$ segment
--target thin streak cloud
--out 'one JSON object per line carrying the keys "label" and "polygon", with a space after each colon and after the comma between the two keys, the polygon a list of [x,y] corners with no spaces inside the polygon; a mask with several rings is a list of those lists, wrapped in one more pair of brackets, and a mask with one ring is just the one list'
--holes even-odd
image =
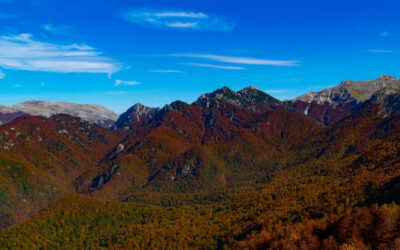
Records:
{"label": "thin streak cloud", "polygon": [[143,9],[133,9],[131,10],[120,12],[120,17],[125,20],[132,23],[147,27],[159,28],[164,29],[197,30],[229,31],[233,29],[235,25],[233,22],[229,22],[220,17],[200,12],[195,12],[179,10],[165,10]]}
{"label": "thin streak cloud", "polygon": [[172,54],[169,56],[180,57],[195,58],[206,59],[214,61],[229,63],[237,64],[254,65],[260,65],[281,66],[299,66],[300,61],[294,60],[275,60],[263,59],[244,57],[235,57],[219,55],[205,54]]}
{"label": "thin streak cloud", "polygon": [[149,72],[158,73],[182,73],[180,74],[184,73],[183,71],[179,70],[166,70],[161,69],[157,70],[149,70]]}
{"label": "thin streak cloud", "polygon": [[246,68],[239,66],[224,66],[211,64],[195,63],[184,63],[187,65],[198,67],[214,68],[217,69],[235,70],[246,70]]}
{"label": "thin streak cloud", "polygon": [[126,81],[117,79],[115,82],[115,86],[121,86],[119,85],[130,86],[142,84],[140,82],[136,81]]}
{"label": "thin streak cloud", "polygon": [[389,50],[377,49],[371,49],[373,50],[368,50],[368,52],[375,53],[393,53],[394,51],[393,50]]}

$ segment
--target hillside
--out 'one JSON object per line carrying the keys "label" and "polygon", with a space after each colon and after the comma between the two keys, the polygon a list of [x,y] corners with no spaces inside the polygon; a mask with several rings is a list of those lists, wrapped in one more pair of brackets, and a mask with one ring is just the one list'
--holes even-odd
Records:
{"label": "hillside", "polygon": [[[323,249],[318,240],[305,238],[302,227],[299,223],[307,223],[311,229],[313,224],[322,230],[324,223],[332,223],[342,230],[347,230],[343,224],[334,224],[341,216],[346,216],[347,220],[358,220],[360,224],[366,223],[362,232],[373,232],[374,228],[357,211],[352,213],[351,209],[377,195],[391,183],[393,179],[400,175],[398,154],[400,149],[398,130],[387,133],[387,127],[399,127],[399,118],[393,116],[385,118],[377,117],[378,107],[367,107],[356,116],[341,122],[336,128],[324,129],[310,139],[299,151],[303,155],[294,166],[284,168],[262,175],[263,179],[231,186],[206,188],[201,191],[172,193],[160,191],[138,191],[133,193],[122,202],[109,202],[78,196],[69,197],[51,205],[30,221],[5,231],[0,235],[4,247],[12,248],[18,246],[32,248],[47,246],[70,248],[81,247],[107,248],[111,247],[124,248],[135,246],[142,248],[221,248],[235,246],[240,248],[284,245],[289,243],[273,243],[280,241],[279,230],[286,230],[285,225],[295,225],[295,230],[299,230],[299,248],[305,244],[311,249]],[[357,245],[353,237],[341,236],[335,231],[330,231],[335,240],[330,242],[331,246]],[[370,238],[361,239],[362,244],[374,244]],[[390,236],[386,241],[394,245],[395,236]],[[376,208],[372,207],[372,216],[380,216]],[[377,242],[381,242],[381,236],[376,236]],[[347,130],[350,124],[354,124],[353,129]],[[25,242],[26,236],[32,240]],[[376,217],[381,221],[385,217]],[[382,241],[381,248],[386,248]]]}
{"label": "hillside", "polygon": [[[0,188],[0,207],[1,217],[0,248],[126,248],[174,249],[178,248],[257,249],[273,248],[312,249],[364,248],[385,249],[398,247],[398,207],[387,203],[399,203],[400,153],[400,132],[399,91],[390,84],[398,81],[390,76],[363,84],[379,84],[361,99],[342,99],[330,107],[341,111],[327,125],[316,118],[293,108],[294,103],[282,102],[253,87],[235,91],[225,87],[204,95],[192,104],[176,101],[160,109],[150,108],[137,104],[122,115],[112,130],[90,124],[82,119],[65,115],[57,115],[49,118],[24,116],[0,127],[0,167],[3,173]],[[348,113],[348,102],[355,104]],[[321,105],[313,99],[312,105]],[[389,219],[389,227],[383,227]],[[346,88],[354,83],[345,83]]]}
{"label": "hillside", "polygon": [[107,152],[111,151],[113,147],[118,141],[118,136],[103,128],[88,123],[79,118],[63,115],[57,115],[50,118],[27,116],[17,118],[12,122],[0,127],[0,160],[1,176],[0,193],[1,201],[0,206],[1,228],[21,222],[51,202],[75,192],[72,181],[87,170],[95,167],[97,163]]}

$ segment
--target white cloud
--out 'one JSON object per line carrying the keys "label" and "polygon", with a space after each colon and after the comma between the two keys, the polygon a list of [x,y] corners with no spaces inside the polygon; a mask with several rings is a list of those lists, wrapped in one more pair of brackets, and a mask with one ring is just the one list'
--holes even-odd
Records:
{"label": "white cloud", "polygon": [[0,69],[0,79],[2,79],[6,76],[5,75]]}
{"label": "white cloud", "polygon": [[155,16],[160,17],[176,17],[193,18],[208,18],[208,15],[205,14],[200,12],[200,13],[189,12],[177,11],[173,11],[169,12],[167,11],[163,11],[165,12],[161,12],[155,13]]}
{"label": "white cloud", "polygon": [[124,95],[128,93],[129,92],[123,91],[107,91],[106,94],[109,95]]}
{"label": "white cloud", "polygon": [[184,73],[183,71],[179,70],[166,70],[161,69],[157,70],[149,70],[149,72],[158,73]]}
{"label": "white cloud", "polygon": [[235,25],[231,22],[228,22],[216,16],[215,16],[200,12],[193,12],[178,10],[164,10],[142,9],[136,9],[122,12],[120,16],[127,21],[144,26],[160,28],[182,29],[201,30],[229,31],[233,29]]}
{"label": "white cloud", "polygon": [[166,26],[173,28],[195,28],[199,25],[198,24],[197,22],[185,22],[187,23],[181,22],[172,22],[170,23],[165,23]]}
{"label": "white cloud", "polygon": [[198,67],[202,67],[213,68],[219,69],[236,70],[246,70],[246,68],[238,66],[224,66],[211,64],[195,63],[185,63],[185,64]]}
{"label": "white cloud", "polygon": [[221,62],[238,64],[253,65],[262,65],[283,66],[298,66],[300,61],[294,60],[277,60],[259,59],[255,58],[239,57],[233,57],[220,55],[202,54],[171,54],[170,56],[178,57],[199,58],[207,59],[209,60]]}
{"label": "white cloud", "polygon": [[90,73],[106,73],[110,75],[115,72],[121,70],[121,66],[113,61],[109,58],[101,56],[101,52],[97,51],[93,48],[86,45],[79,45],[75,44],[69,45],[63,45],[52,43],[43,42],[32,39],[32,35],[27,33],[11,36],[0,36],[0,67],[22,70],[67,73],[79,72]]}
{"label": "white cloud", "polygon": [[375,53],[393,53],[394,51],[393,50],[389,50],[377,49],[371,49],[373,50],[368,50],[368,52]]}
{"label": "white cloud", "polygon": [[125,81],[117,79],[115,82],[115,86],[119,86],[122,85],[128,86],[139,85],[140,83],[141,82],[133,81]]}

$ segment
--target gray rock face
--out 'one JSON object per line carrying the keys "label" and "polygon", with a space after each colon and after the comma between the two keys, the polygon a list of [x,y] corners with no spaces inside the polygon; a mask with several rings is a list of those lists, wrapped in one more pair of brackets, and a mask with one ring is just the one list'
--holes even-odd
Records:
{"label": "gray rock face", "polygon": [[137,103],[125,112],[122,114],[120,116],[113,126],[113,128],[120,128],[129,127],[129,125],[135,122],[138,122],[145,119],[151,118],[161,109],[157,108],[153,108],[145,106],[139,103]]}
{"label": "gray rock face", "polygon": [[204,94],[193,104],[200,106],[204,108],[217,107],[224,103],[228,103],[240,107],[250,109],[254,109],[256,105],[264,102],[278,105],[283,103],[264,92],[252,86],[243,89],[237,92],[233,91],[227,87],[224,87],[215,91],[211,93]]}
{"label": "gray rock face", "polygon": [[[6,114],[21,114],[17,116],[27,114],[35,116],[40,116],[49,117],[56,114],[66,114],[77,117],[81,118],[90,123],[99,125],[107,128],[111,127],[114,122],[118,119],[118,114],[115,113],[102,106],[98,105],[88,104],[79,104],[64,102],[40,101],[28,101],[23,103],[7,106],[9,105],[0,105],[0,114],[6,118]],[[5,123],[10,121],[9,120],[5,121],[1,121]]]}
{"label": "gray rock face", "polygon": [[377,103],[380,107],[383,113],[387,114],[399,109],[400,105],[398,93],[400,89],[400,80],[392,76],[384,75],[374,80],[368,81],[350,81],[348,80],[335,87],[326,89],[319,92],[311,92],[296,98],[290,102],[289,108],[301,114],[303,114],[311,118],[324,125],[329,125],[338,121],[356,112],[364,103],[369,102]]}
{"label": "gray rock face", "polygon": [[374,93],[380,90],[385,88],[394,89],[400,89],[400,80],[393,76],[383,75],[374,80],[368,81],[351,81],[347,80],[343,82],[339,85],[335,87],[326,89],[319,92],[311,92],[296,98],[292,101],[301,101],[309,103],[316,102],[319,104],[328,103],[333,104],[340,104],[354,102],[360,103],[365,101],[371,98]]}
{"label": "gray rock face", "polygon": [[378,91],[370,98],[369,102],[376,103],[378,104],[380,109],[380,113],[385,116],[400,110],[400,89],[385,88],[383,89]]}

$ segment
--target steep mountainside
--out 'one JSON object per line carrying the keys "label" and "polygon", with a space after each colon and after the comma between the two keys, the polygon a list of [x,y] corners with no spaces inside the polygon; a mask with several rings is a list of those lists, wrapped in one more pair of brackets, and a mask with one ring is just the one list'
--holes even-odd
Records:
{"label": "steep mountainside", "polygon": [[[121,186],[135,185],[137,178],[122,184],[112,180],[100,186],[95,199],[74,195],[52,204],[28,222],[0,233],[0,246],[4,248],[38,248],[48,246],[56,248],[127,248],[131,247],[156,249],[191,248],[217,248],[260,249],[269,248],[320,249],[356,248],[373,246],[379,249],[387,249],[395,246],[398,235],[398,206],[380,208],[374,207],[357,210],[357,206],[380,194],[381,190],[387,190],[382,195],[389,195],[395,191],[397,185],[393,185],[400,176],[400,116],[395,112],[385,117],[379,115],[379,106],[369,102],[356,114],[342,120],[333,127],[318,129],[306,137],[293,154],[286,155],[285,148],[275,151],[281,161],[291,163],[266,172],[258,171],[258,178],[249,178],[239,184],[214,185],[220,178],[213,178],[223,169],[237,171],[241,168],[235,160],[242,163],[244,171],[251,171],[259,163],[258,157],[248,161],[236,157],[229,150],[229,145],[225,144],[228,151],[223,152],[217,147],[217,155],[228,158],[231,153],[231,161],[218,163],[218,158],[207,167],[198,170],[198,177],[184,164],[177,173],[173,161],[165,172],[183,174],[174,180],[165,178],[159,179],[158,189],[152,184],[133,189],[117,198],[126,202],[111,202],[98,199],[111,198],[110,192],[121,192]],[[179,191],[170,192],[170,185],[176,186],[175,182],[184,182],[184,179],[204,180],[210,186],[192,190],[191,185],[200,186],[193,182],[186,181]],[[138,162],[132,153],[129,165],[121,165],[119,177],[122,181],[129,168],[134,168],[133,173],[138,171]],[[213,130],[213,142],[223,144],[232,137],[218,130]],[[155,146],[144,140],[141,151],[135,149],[131,151],[146,156]],[[254,156],[257,149],[251,146],[245,154]],[[169,126],[163,126],[160,132],[152,134],[153,138],[167,130]],[[113,153],[119,154],[132,149],[120,148]],[[202,174],[207,170],[212,172],[207,181]],[[146,158],[150,162],[163,154],[159,154]],[[191,106],[180,104],[183,112]],[[199,156],[199,163],[207,158]],[[209,148],[207,154],[214,154]],[[175,120],[177,116],[167,117]]]}
{"label": "steep mountainside", "polygon": [[103,157],[117,145],[118,137],[110,131],[88,123],[79,118],[63,115],[57,115],[50,118],[28,116],[18,117],[12,122],[0,127],[0,167],[1,171],[0,180],[0,229],[22,221],[44,207],[50,202],[75,192],[72,182],[81,174],[96,166]]}
{"label": "steep mountainside", "polygon": [[[260,91],[253,88],[235,92],[227,88],[222,88],[213,93],[208,94],[209,98],[206,103],[204,95],[192,105],[181,102],[175,102],[165,107],[154,116],[141,122],[136,122],[125,139],[121,143],[120,149],[109,155],[102,163],[102,168],[95,169],[80,177],[76,184],[81,192],[88,192],[94,195],[113,198],[125,196],[141,187],[151,190],[169,190],[175,192],[195,190],[200,190],[205,188],[232,185],[245,181],[254,180],[260,176],[260,172],[269,172],[281,164],[287,164],[279,160],[282,156],[278,152],[293,153],[299,144],[319,128],[312,121],[293,112],[284,110],[282,106],[274,105],[277,101]],[[257,109],[266,101],[272,101],[273,109]],[[256,112],[248,110],[253,108]]]}
{"label": "steep mountainside", "polygon": [[[350,93],[351,84],[343,84],[350,94],[321,103],[317,100],[303,103],[328,107],[318,113],[309,109],[310,114],[320,114],[325,125],[316,122],[317,118],[292,109],[296,103],[283,103],[252,87],[236,92],[225,87],[204,95],[192,104],[176,101],[160,109],[153,109],[137,104],[120,117],[121,124],[111,131],[66,115],[58,115],[50,118],[23,116],[0,128],[0,167],[2,172],[0,190],[0,215],[2,228],[7,228],[0,233],[0,248],[95,248],[185,249],[189,248],[224,249],[277,249],[389,249],[398,247],[399,209],[397,205],[383,205],[390,202],[399,203],[400,156],[400,94],[394,84],[397,80],[391,77],[382,77],[367,84],[378,85],[368,94],[355,95]],[[14,227],[7,227],[24,221],[44,207],[42,211],[31,219]],[[373,206],[376,201],[383,207]]]}
{"label": "steep mountainside", "polygon": [[383,75],[375,80],[369,81],[345,81],[335,87],[324,90],[320,92],[312,92],[296,98],[291,103],[289,107],[299,113],[302,113],[311,118],[325,125],[330,125],[356,112],[362,103],[370,99],[373,95],[375,93],[384,89],[396,90],[400,90],[400,79],[387,75]]}
{"label": "steep mountainside", "polygon": [[99,125],[107,128],[112,126],[114,122],[118,119],[118,115],[102,106],[98,105],[87,104],[78,104],[63,102],[39,101],[28,101],[26,102],[9,106],[4,105],[0,106],[0,122],[3,124],[11,121],[13,118],[27,114],[35,116],[40,116],[49,117],[56,114],[67,114],[72,116],[79,117],[90,123]]}

